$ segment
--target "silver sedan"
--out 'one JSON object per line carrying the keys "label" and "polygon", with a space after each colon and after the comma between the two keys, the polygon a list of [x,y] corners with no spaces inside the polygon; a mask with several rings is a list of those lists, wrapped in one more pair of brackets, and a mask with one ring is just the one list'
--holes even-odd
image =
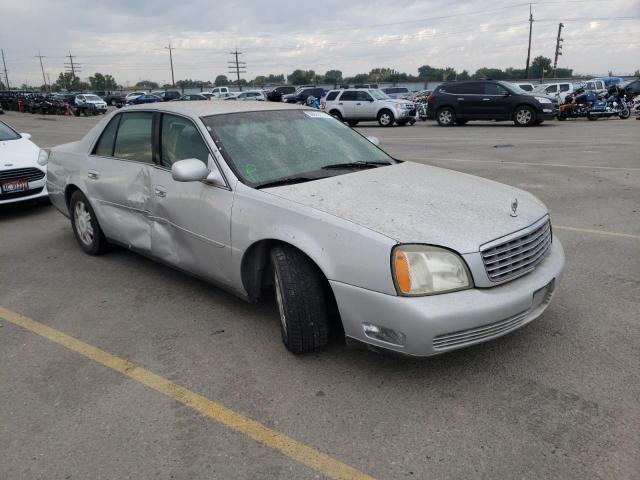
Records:
{"label": "silver sedan", "polygon": [[[323,112],[294,106],[253,102],[175,102],[137,106],[109,115],[80,141],[54,147],[49,156],[47,187],[52,203],[69,218],[80,247],[88,254],[100,254],[116,243],[202,278],[254,303],[269,289],[275,290],[284,344],[293,353],[313,351],[326,346],[330,328],[342,328],[347,338],[370,346],[418,356],[433,355],[492,339],[517,329],[540,316],[550,302],[566,263],[562,247],[553,234],[547,208],[529,193],[488,180],[425,165],[395,160],[369,140]],[[339,322],[329,321],[337,309]]]}

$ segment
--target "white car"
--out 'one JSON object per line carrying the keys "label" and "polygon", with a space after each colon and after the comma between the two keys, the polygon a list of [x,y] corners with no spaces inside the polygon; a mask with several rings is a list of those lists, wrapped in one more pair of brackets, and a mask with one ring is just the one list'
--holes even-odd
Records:
{"label": "white car", "polygon": [[30,141],[31,134],[25,133],[18,133],[4,122],[0,121],[0,205],[21,201],[48,198],[48,194],[45,183],[48,154]]}
{"label": "white car", "polygon": [[265,101],[267,96],[261,91],[255,91],[234,92],[237,93],[233,96],[225,98],[225,100],[250,101]]}
{"label": "white car", "polygon": [[94,94],[80,94],[75,97],[75,101],[76,105],[93,105],[98,112],[102,113],[106,113],[107,109],[107,103],[103,99],[98,96]]}
{"label": "white car", "polygon": [[210,94],[215,97],[219,97],[230,92],[228,87],[215,87],[209,92],[203,92],[203,94],[208,93],[206,94]]}

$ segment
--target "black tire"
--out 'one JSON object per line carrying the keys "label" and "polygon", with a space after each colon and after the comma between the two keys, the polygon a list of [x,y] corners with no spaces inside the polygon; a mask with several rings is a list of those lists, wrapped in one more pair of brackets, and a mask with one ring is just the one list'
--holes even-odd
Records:
{"label": "black tire", "polygon": [[454,125],[456,121],[456,117],[455,112],[451,107],[443,107],[437,111],[436,115],[436,119],[440,127],[449,127]]}
{"label": "black tire", "polygon": [[329,114],[338,120],[342,122],[343,120],[343,118],[340,112],[336,110],[333,110],[329,112]]}
{"label": "black tire", "polygon": [[562,121],[566,121],[567,119],[567,115],[563,113],[559,113],[557,116],[557,120]]}
{"label": "black tire", "polygon": [[624,108],[626,109],[622,110],[619,116],[620,119],[627,119],[631,116],[631,112],[629,108]]}
{"label": "black tire", "polygon": [[514,110],[513,117],[514,124],[518,127],[526,127],[534,125],[536,120],[536,114],[533,108],[526,105],[521,105]]}
{"label": "black tire", "polygon": [[592,115],[589,111],[587,114],[587,119],[590,121],[594,121],[598,120],[598,116],[594,115]]}
{"label": "black tire", "polygon": [[347,122],[350,127],[354,127],[358,125],[359,121],[351,120],[347,121]]}
{"label": "black tire", "polygon": [[378,113],[377,120],[380,126],[385,127],[392,127],[395,121],[395,117],[391,111],[387,109],[383,109]]}
{"label": "black tire", "polygon": [[274,274],[274,287],[280,319],[282,339],[287,349],[293,353],[298,354],[315,351],[326,346],[328,342],[328,316],[325,295],[323,275],[314,263],[300,251],[288,245],[276,245],[271,252],[271,262]]}
{"label": "black tire", "polygon": [[77,241],[84,252],[91,255],[98,255],[106,251],[108,243],[100,227],[95,214],[90,204],[84,194],[80,190],[76,190],[73,194],[69,203],[69,209],[73,231]]}

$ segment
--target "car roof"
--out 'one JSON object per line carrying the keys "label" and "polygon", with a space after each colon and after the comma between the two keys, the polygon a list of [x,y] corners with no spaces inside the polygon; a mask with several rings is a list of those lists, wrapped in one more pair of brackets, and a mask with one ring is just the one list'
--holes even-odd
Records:
{"label": "car roof", "polygon": [[304,109],[306,107],[281,103],[269,102],[246,102],[224,101],[210,101],[208,102],[166,102],[126,107],[122,112],[142,110],[153,110],[177,113],[197,117],[235,113],[259,111],[296,110]]}

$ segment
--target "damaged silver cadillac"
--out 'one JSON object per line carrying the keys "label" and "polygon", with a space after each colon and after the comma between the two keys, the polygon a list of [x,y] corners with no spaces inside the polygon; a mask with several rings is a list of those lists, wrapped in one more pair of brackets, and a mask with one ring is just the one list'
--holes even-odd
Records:
{"label": "damaged silver cadillac", "polygon": [[255,301],[267,290],[274,288],[284,345],[295,354],[325,347],[336,308],[345,337],[376,347],[414,356],[429,356],[483,342],[513,331],[539,317],[548,306],[566,264],[562,245],[553,235],[547,208],[529,193],[488,180],[440,168],[394,159],[369,140],[325,113],[296,106],[242,102],[173,102],[129,107],[106,117],[80,141],[53,147],[49,156],[47,187],[52,203],[70,219],[77,241],[86,254],[104,253],[110,243],[124,246],[220,286],[249,301]]}

